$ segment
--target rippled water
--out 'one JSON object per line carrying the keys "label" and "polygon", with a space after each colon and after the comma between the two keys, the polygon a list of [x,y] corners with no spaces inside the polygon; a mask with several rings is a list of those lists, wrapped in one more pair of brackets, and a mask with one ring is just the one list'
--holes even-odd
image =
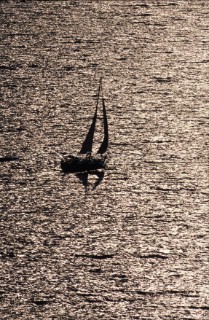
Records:
{"label": "rippled water", "polygon": [[[208,33],[209,3],[201,0],[185,1],[168,0],[125,1],[1,1],[1,58],[0,62],[1,80],[1,156],[19,156],[19,161],[1,162],[1,246],[0,250],[1,272],[1,319],[169,319],[208,319],[208,222],[206,218],[208,211],[208,92],[208,58],[209,46]],[[107,167],[103,180],[99,181],[95,175],[89,175],[87,186],[81,176],[63,175],[60,169],[60,160],[63,153],[78,153],[94,113],[98,81],[103,75],[103,90],[106,100],[110,131],[110,144]]]}

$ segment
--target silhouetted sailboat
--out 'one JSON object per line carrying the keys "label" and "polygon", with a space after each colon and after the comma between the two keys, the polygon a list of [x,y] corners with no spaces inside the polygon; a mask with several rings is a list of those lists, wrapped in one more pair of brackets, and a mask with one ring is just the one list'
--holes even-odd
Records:
{"label": "silhouetted sailboat", "polygon": [[92,150],[95,130],[97,118],[97,113],[99,102],[102,84],[102,78],[100,81],[97,100],[96,107],[92,123],[84,141],[80,150],[80,155],[86,155],[86,157],[80,156],[74,156],[70,155],[65,157],[61,160],[61,167],[64,172],[88,172],[104,168],[105,166],[105,162],[106,158],[105,154],[108,148],[108,139],[109,141],[108,132],[108,124],[105,104],[105,100],[102,96],[103,118],[103,133],[104,135],[103,140],[98,150],[96,155],[92,156]]}

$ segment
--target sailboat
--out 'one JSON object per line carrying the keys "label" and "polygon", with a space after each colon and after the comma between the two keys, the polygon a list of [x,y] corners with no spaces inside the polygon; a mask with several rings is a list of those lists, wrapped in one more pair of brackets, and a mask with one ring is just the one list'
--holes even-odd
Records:
{"label": "sailboat", "polygon": [[82,145],[78,156],[69,155],[64,157],[61,161],[61,169],[65,172],[89,172],[94,171],[98,169],[103,169],[105,166],[106,157],[106,153],[108,148],[108,142],[109,138],[108,131],[108,124],[106,111],[105,100],[102,94],[102,98],[103,120],[103,140],[96,154],[97,155],[92,155],[93,142],[97,119],[97,114],[100,96],[102,89],[102,77],[100,80],[97,99],[96,107],[94,115],[92,121],[92,123]]}

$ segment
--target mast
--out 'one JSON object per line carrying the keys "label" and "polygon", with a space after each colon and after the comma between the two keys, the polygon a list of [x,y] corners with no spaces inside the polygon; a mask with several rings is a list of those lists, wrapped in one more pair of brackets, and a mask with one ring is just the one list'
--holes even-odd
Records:
{"label": "mast", "polygon": [[92,122],[92,123],[84,141],[81,148],[80,153],[83,154],[87,154],[92,152],[92,148],[94,135],[96,123],[97,117],[97,112],[99,100],[100,95],[101,85],[102,78],[101,77],[98,92],[96,107],[96,108]]}
{"label": "mast", "polygon": [[103,112],[103,122],[104,134],[104,138],[102,143],[97,153],[99,154],[103,154],[107,151],[108,145],[108,138],[109,140],[108,133],[108,124],[106,111],[105,102],[104,98],[102,98]]}

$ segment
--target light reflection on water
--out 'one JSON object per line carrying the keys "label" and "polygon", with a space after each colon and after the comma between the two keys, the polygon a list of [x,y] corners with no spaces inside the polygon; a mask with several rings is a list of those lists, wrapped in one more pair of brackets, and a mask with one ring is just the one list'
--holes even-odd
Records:
{"label": "light reflection on water", "polygon": [[[4,52],[1,63],[2,102],[1,113],[2,132],[1,145],[2,155],[19,155],[20,161],[1,164],[2,236],[1,260],[4,279],[2,287],[3,302],[2,319],[7,319],[8,312],[15,315],[18,320],[38,317],[64,319],[111,319],[160,318],[174,319],[177,313],[179,318],[206,319],[206,230],[205,215],[208,201],[206,171],[207,160],[206,133],[205,84],[206,80],[205,55],[208,45],[205,39],[207,10],[200,1],[194,1],[189,7],[186,1],[171,2],[162,0],[158,3],[149,0],[147,6],[135,2],[105,1],[80,4],[76,1],[27,3],[23,2],[14,3],[2,2],[2,47]],[[100,75],[104,76],[104,93],[106,100],[110,131],[110,146],[107,168],[99,184],[95,187],[98,177],[90,175],[87,182],[84,176],[64,175],[59,168],[62,154],[78,152],[93,115],[98,82]]]}

